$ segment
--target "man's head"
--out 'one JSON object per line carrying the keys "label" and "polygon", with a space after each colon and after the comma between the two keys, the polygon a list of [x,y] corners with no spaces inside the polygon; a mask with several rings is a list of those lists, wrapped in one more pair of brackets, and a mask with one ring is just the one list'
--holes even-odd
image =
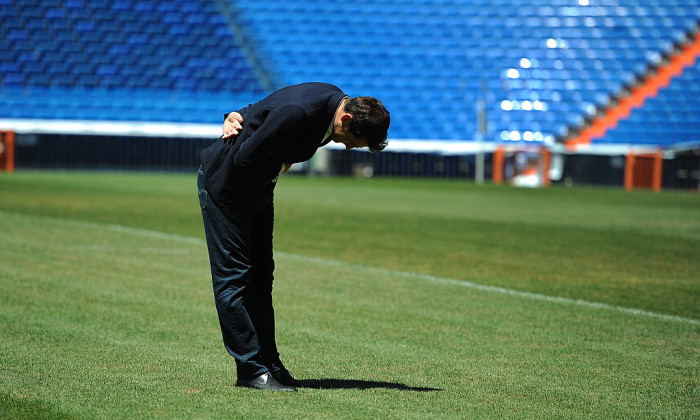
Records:
{"label": "man's head", "polygon": [[336,142],[344,144],[347,150],[358,147],[368,147],[371,152],[379,152],[387,146],[387,135],[390,123],[390,117],[389,113],[380,101],[372,97],[345,98],[337,113],[332,138]]}

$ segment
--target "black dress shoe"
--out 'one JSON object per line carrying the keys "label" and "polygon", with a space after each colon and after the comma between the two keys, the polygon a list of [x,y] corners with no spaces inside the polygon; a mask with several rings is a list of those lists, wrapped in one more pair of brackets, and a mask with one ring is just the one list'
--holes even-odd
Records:
{"label": "black dress shoe", "polygon": [[272,373],[273,378],[279,383],[283,385],[294,387],[303,387],[303,384],[292,376],[288,370],[284,368],[276,372]]}
{"label": "black dress shoe", "polygon": [[245,387],[259,389],[263,390],[282,391],[293,392],[298,390],[295,387],[287,385],[282,384],[275,380],[269,372],[267,372],[257,377],[249,380],[237,380],[236,386],[241,387]]}

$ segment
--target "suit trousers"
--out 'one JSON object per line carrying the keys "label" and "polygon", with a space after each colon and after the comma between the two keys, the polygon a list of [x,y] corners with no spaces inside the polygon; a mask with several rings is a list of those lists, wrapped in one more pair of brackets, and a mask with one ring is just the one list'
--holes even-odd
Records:
{"label": "suit trousers", "polygon": [[209,197],[204,185],[202,169],[200,167],[197,184],[211,269],[214,296],[224,344],[226,349],[236,361],[238,378],[243,380],[254,378],[268,371],[275,373],[283,368],[276,345],[274,311],[272,301],[272,290],[274,266],[272,241],[274,216],[273,195],[275,184],[270,183],[262,187],[251,214],[240,220],[231,219],[225,216]]}

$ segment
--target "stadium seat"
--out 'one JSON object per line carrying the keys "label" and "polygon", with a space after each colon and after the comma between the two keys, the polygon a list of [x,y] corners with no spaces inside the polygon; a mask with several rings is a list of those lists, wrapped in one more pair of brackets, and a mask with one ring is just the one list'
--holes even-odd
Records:
{"label": "stadium seat", "polygon": [[[559,135],[608,103],[697,28],[700,0],[641,0],[633,6],[590,0],[590,7],[571,0],[470,0],[424,2],[415,0],[377,2],[361,0],[352,3],[260,0],[253,2],[226,1],[233,20],[229,22],[214,2],[171,0],[158,1],[100,0],[28,0],[21,2],[0,2],[0,118],[31,114],[32,100],[16,93],[39,88],[55,109],[40,112],[61,118],[120,119],[162,120],[168,110],[183,105],[176,97],[188,97],[188,111],[175,116],[183,122],[219,122],[221,115],[211,115],[225,100],[227,111],[238,100],[252,101],[272,88],[313,80],[335,83],[353,95],[380,96],[392,112],[392,136],[400,138],[471,139],[475,136],[476,99],[485,98],[490,125],[486,140],[501,141],[501,131],[544,131],[545,137]],[[649,112],[633,112],[628,121],[599,141],[638,141],[639,128],[653,116],[666,115],[667,121],[677,108],[699,109],[697,88],[700,70],[696,64],[649,103]],[[695,136],[699,124],[691,111],[687,123],[673,118],[674,135],[663,135],[651,129],[644,140],[658,145]],[[415,115],[426,115],[426,126],[416,130]],[[116,102],[104,104],[104,91],[114,96]],[[530,105],[500,109],[504,102]],[[262,80],[260,74],[267,74],[273,86]],[[531,109],[534,100],[544,109]],[[166,93],[151,96],[154,90]]]}

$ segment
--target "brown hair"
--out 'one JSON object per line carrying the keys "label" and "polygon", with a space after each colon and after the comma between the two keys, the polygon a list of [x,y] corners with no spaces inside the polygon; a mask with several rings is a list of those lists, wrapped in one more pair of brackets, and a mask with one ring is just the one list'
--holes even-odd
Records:
{"label": "brown hair", "polygon": [[351,133],[358,138],[366,139],[371,152],[376,153],[382,150],[388,145],[387,136],[390,123],[390,116],[389,112],[379,100],[373,97],[356,97],[348,99],[344,108],[346,112],[350,113],[353,117],[349,128]]}

